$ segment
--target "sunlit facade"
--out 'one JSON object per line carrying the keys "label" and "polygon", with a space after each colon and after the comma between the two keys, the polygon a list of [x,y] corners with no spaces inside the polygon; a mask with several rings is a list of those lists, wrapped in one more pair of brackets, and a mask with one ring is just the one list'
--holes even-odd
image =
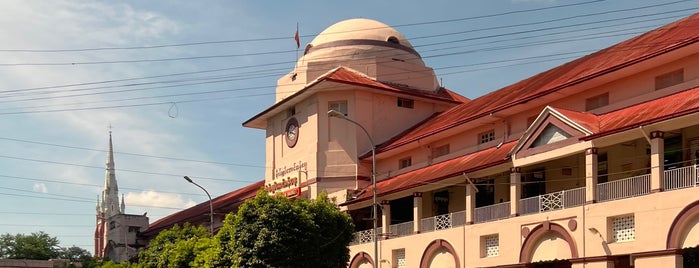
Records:
{"label": "sunlit facade", "polygon": [[[325,190],[354,220],[357,230],[351,251],[349,267],[680,267],[687,252],[695,252],[699,241],[699,63],[699,19],[697,14],[471,100],[440,86],[435,75],[403,35],[383,23],[366,19],[346,20],[329,27],[306,46],[293,71],[278,80],[276,103],[246,121],[243,126],[266,130],[266,180],[253,185],[293,198],[313,198]],[[377,230],[372,228],[372,145],[376,145],[376,197],[380,207]],[[328,116],[328,110],[336,110],[359,125]],[[250,188],[235,196],[237,202],[252,195]],[[374,256],[374,240],[379,244],[379,256]]]}

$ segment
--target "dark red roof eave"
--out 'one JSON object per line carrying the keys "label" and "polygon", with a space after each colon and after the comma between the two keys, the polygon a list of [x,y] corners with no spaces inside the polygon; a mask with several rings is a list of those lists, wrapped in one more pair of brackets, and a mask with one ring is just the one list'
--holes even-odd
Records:
{"label": "dark red roof eave", "polygon": [[[192,219],[203,218],[203,215],[209,212],[209,202],[207,201],[164,217],[150,224],[148,229],[142,232],[141,235],[146,236],[157,235],[161,230],[169,228],[176,224],[182,224],[186,222],[194,222]],[[264,180],[262,180],[229,193],[215,198],[212,201],[215,212],[223,208],[240,205],[246,200],[255,196],[258,191],[264,184]]]}
{"label": "dark red roof eave", "polygon": [[[678,41],[674,44],[645,54],[633,59],[628,60],[579,78],[557,85],[553,87],[523,98],[489,109],[483,111],[464,118],[458,119],[450,123],[439,126],[426,130],[422,133],[416,133],[417,135],[403,141],[396,139],[398,142],[386,145],[377,149],[377,154],[399,147],[458,126],[481,117],[491,114],[499,112],[517,105],[525,103],[568,87],[576,85],[629,66],[687,46],[696,43],[699,39],[698,35],[693,37]],[[603,56],[605,52],[609,51],[636,38],[634,38],[577,60],[588,60]],[[574,61],[542,73],[546,74],[576,61]],[[478,101],[478,98],[470,102],[451,109],[455,110],[462,106],[471,104]],[[529,81],[525,80],[513,85],[514,86]],[[500,89],[504,90],[511,87]]]}

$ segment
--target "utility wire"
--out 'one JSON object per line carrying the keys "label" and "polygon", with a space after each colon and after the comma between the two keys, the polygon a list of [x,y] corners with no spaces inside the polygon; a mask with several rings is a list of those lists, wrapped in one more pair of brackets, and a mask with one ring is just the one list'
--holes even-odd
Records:
{"label": "utility wire", "polygon": [[[284,53],[289,53],[289,51],[274,51],[272,52],[261,52],[246,54],[235,54],[213,55],[152,59],[118,60],[93,61],[77,62],[50,62],[28,63],[0,63],[0,66],[65,66],[86,65],[109,64],[136,63],[146,63],[172,61],[193,60],[202,59],[225,58]],[[412,40],[425,39],[430,38],[457,35],[468,33],[508,28],[543,24],[583,17],[594,16],[602,14],[607,14],[617,12],[622,12],[652,8],[660,6],[670,5],[691,0],[684,0],[674,2],[627,9],[580,15],[550,20],[501,26],[476,29],[471,30],[431,35],[410,38]],[[543,30],[558,29],[562,27],[573,27],[590,24],[594,24],[620,20],[618,17],[617,19],[605,20],[575,24],[567,26],[559,26],[546,28]],[[620,19],[628,19],[632,18],[645,17],[653,14],[640,15],[623,18]],[[687,9],[681,9],[673,12],[682,11],[687,11]],[[668,12],[662,12],[661,14],[665,14]]]}
{"label": "utility wire", "polygon": [[[280,37],[273,37],[231,40],[208,41],[184,43],[166,44],[147,46],[108,47],[88,48],[62,49],[0,49],[0,52],[33,52],[42,53],[65,52],[103,51],[108,50],[134,50],[175,47],[192,46],[218,44],[223,44],[266,41],[287,40],[291,38],[290,36],[284,36]],[[569,7],[591,4],[605,1],[603,0],[594,0],[585,2],[552,6],[540,8],[512,11],[500,13],[452,19],[412,23],[396,25],[391,27],[402,27],[426,25],[446,23],[496,17],[524,13],[548,10]],[[357,31],[359,30],[347,30],[349,31],[334,32],[330,34],[338,34]],[[317,36],[319,33],[316,34],[302,35],[304,38]],[[373,30],[378,28],[363,29],[358,31]]]}
{"label": "utility wire", "polygon": [[[134,156],[151,158],[171,160],[191,162],[199,163],[212,164],[245,167],[265,168],[264,166],[243,164],[199,160],[183,158],[164,156],[151,155],[135,153],[123,152],[117,151],[113,151],[113,154]],[[33,141],[22,139],[11,138],[5,137],[0,137],[0,140],[5,140],[17,142],[49,146],[65,148],[72,149],[102,152],[108,153],[109,150],[89,148],[83,147],[64,145],[52,143]]]}
{"label": "utility wire", "polygon": [[[128,81],[174,76],[205,73],[208,72],[217,72],[221,71],[255,67],[260,66],[265,66],[270,64],[262,64],[260,65],[253,65],[219,69],[206,70],[194,72],[190,72],[170,74],[135,78],[119,79],[104,81],[70,84],[54,86],[49,86],[30,88],[10,90],[0,91],[0,93],[18,92],[45,89],[68,87],[106,83],[111,83],[124,81]],[[476,37],[467,39],[463,39],[455,41],[448,41],[429,44],[421,45],[419,46],[428,46],[473,40],[510,35],[519,33],[532,32],[530,31],[523,31],[511,33]],[[287,64],[292,62],[280,62],[271,64],[270,65]],[[559,29],[563,27],[569,27],[567,26],[550,27],[549,29]],[[650,15],[665,14],[670,12],[665,12],[663,13],[652,14]],[[599,27],[595,27],[587,29],[599,29]],[[644,20],[640,22],[651,21],[649,20]],[[680,11],[671,11],[675,13]],[[497,43],[502,41],[493,41]],[[527,37],[521,37],[518,39],[525,38]],[[125,86],[133,86],[131,85],[122,85]],[[688,10],[680,10],[685,12]],[[280,68],[274,70],[282,70]]]}

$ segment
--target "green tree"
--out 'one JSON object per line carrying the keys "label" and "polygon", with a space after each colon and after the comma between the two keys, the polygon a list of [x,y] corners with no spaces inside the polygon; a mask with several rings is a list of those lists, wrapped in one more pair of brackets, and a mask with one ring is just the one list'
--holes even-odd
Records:
{"label": "green tree", "polygon": [[345,213],[341,212],[333,202],[325,194],[321,194],[316,200],[296,199],[291,200],[281,196],[273,196],[261,190],[254,199],[247,200],[239,209],[237,213],[227,219],[223,229],[219,233],[218,238],[223,256],[219,256],[223,266],[248,267],[346,267],[349,257],[348,245],[351,240],[354,227],[350,217]]}
{"label": "green tree", "polygon": [[7,234],[0,236],[0,258],[19,259],[25,259],[46,260],[59,257],[60,251],[59,240],[41,231],[39,232],[28,235],[20,234],[13,235]]}
{"label": "green tree", "polygon": [[72,247],[62,248],[59,253],[59,258],[63,259],[75,264],[80,263],[80,267],[87,268],[98,267],[97,262],[90,252],[82,248],[75,246],[70,246]]}
{"label": "green tree", "polygon": [[166,267],[197,267],[194,260],[210,247],[213,245],[208,230],[201,226],[194,226],[189,223],[185,223],[182,228],[176,225],[170,229],[160,232],[156,238],[151,241],[146,249],[142,250],[139,254],[139,258],[138,267],[150,268],[155,267],[159,268]]}

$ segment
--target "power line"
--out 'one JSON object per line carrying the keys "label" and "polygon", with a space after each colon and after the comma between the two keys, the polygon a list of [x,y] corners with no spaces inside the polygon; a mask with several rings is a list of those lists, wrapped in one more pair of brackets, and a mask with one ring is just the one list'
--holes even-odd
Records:
{"label": "power line", "polygon": [[[19,157],[4,155],[0,155],[0,158],[2,158],[18,160],[34,162],[54,164],[61,165],[74,166],[88,168],[99,169],[103,170],[105,168],[103,167],[86,165],[69,163],[54,161],[35,159]],[[181,174],[175,174],[154,172],[134,170],[120,169],[115,169],[116,171],[123,172],[127,172],[143,174],[163,176],[180,177],[183,175]],[[197,179],[218,181],[235,182],[253,183],[257,181],[229,179],[216,178],[199,176],[194,175]]]}
{"label": "power line", "polygon": [[[181,57],[154,59],[120,60],[102,61],[70,62],[56,62],[52,63],[48,62],[32,63],[0,63],[0,66],[65,66],[86,65],[109,64],[134,63],[142,63],[170,61],[193,60],[201,59],[224,58],[263,55],[295,52],[295,50],[285,51],[262,52],[242,54],[209,55],[199,56]],[[483,31],[543,24],[584,17],[594,16],[619,12],[632,11],[670,5],[688,1],[691,0],[682,0],[674,2],[619,10],[608,11],[597,13],[577,15],[569,17],[543,21],[493,27],[476,29],[471,30],[415,37],[410,39],[414,40],[447,36]],[[583,23],[575,24],[569,27],[613,21],[617,21],[620,19],[613,19],[611,20],[605,20],[588,23]],[[632,16],[624,19],[649,16],[649,14]],[[544,29],[557,29],[564,26],[552,27]],[[685,12],[687,9],[683,9]]]}
{"label": "power line", "polygon": [[[60,49],[0,49],[0,52],[33,52],[42,53],[65,52],[105,51],[106,50],[132,50],[177,47],[204,45],[237,43],[266,41],[287,40],[291,38],[290,36],[284,36],[282,37],[273,37],[229,40],[207,41],[170,44],[166,44],[147,46],[108,47],[90,48]],[[530,9],[526,10],[521,10],[485,15],[444,20],[430,21],[389,26],[390,27],[402,27],[415,26],[446,23],[502,16],[524,13],[548,10],[569,7],[591,4],[605,1],[603,0],[594,0],[585,2]],[[335,34],[359,31],[373,30],[378,28],[371,28],[373,29],[352,30],[330,33]],[[300,37],[316,37],[318,34],[303,35]]]}
{"label": "power line", "polygon": [[[16,92],[43,89],[57,88],[96,84],[138,80],[171,76],[194,74],[209,72],[214,72],[237,69],[259,67],[272,65],[287,64],[292,62],[281,62],[269,64],[263,64],[243,66],[228,68],[208,70],[193,72],[189,72],[145,77],[122,79],[103,81],[82,83],[53,86],[49,86],[30,88],[11,90],[0,91],[0,93]],[[468,41],[510,35],[515,34],[519,34],[542,30],[541,28],[536,30],[523,31],[504,34],[500,34],[477,37],[465,39],[448,41],[441,42],[421,45],[415,47],[426,46],[430,46],[450,43]],[[686,13],[687,9],[683,9],[683,10],[659,13],[640,16],[633,16],[632,18],[671,13],[682,11]],[[584,25],[583,23],[570,26],[561,26],[546,28],[547,30]],[[149,83],[135,83],[137,84],[120,85],[123,86],[130,86],[146,84],[151,84]],[[623,19],[627,19],[630,17],[605,21],[603,22],[616,21]],[[159,82],[150,82],[153,83],[166,83],[171,81],[161,81]],[[190,79],[188,80],[179,80],[182,81],[201,80],[199,79]],[[590,29],[599,29],[599,27],[587,28]],[[120,87],[118,86],[110,86],[104,88],[115,87]],[[651,20],[643,20],[642,22],[646,22]],[[489,43],[500,42],[502,41],[495,41]],[[276,70],[280,70],[283,68],[273,69]],[[602,22],[593,22],[597,24]],[[82,91],[87,89],[78,89]],[[247,72],[249,74],[255,72]],[[527,37],[519,37],[522,38],[529,38]]]}
{"label": "power line", "polygon": [[[0,177],[19,180],[26,180],[52,183],[63,184],[89,187],[98,188],[98,189],[103,187],[103,185],[83,183],[79,183],[67,181],[46,179],[15,176],[0,174]],[[207,196],[200,193],[195,193],[177,192],[157,190],[158,191],[151,190],[159,193],[165,193],[186,195],[191,196]],[[151,191],[147,189],[138,188],[118,187],[123,190],[142,191],[146,190]]]}
{"label": "power line", "polygon": [[[234,166],[245,167],[266,168],[263,166],[231,163],[200,160],[182,158],[165,156],[150,155],[144,154],[124,152],[117,151],[113,151],[114,154],[134,156],[161,159],[181,161],[200,163],[210,164],[225,165]],[[33,144],[49,146],[65,148],[72,149],[92,151],[109,153],[109,150],[89,148],[83,147],[64,145],[52,143],[33,141],[22,139],[11,138],[5,137],[0,137],[0,140],[5,140]]]}

